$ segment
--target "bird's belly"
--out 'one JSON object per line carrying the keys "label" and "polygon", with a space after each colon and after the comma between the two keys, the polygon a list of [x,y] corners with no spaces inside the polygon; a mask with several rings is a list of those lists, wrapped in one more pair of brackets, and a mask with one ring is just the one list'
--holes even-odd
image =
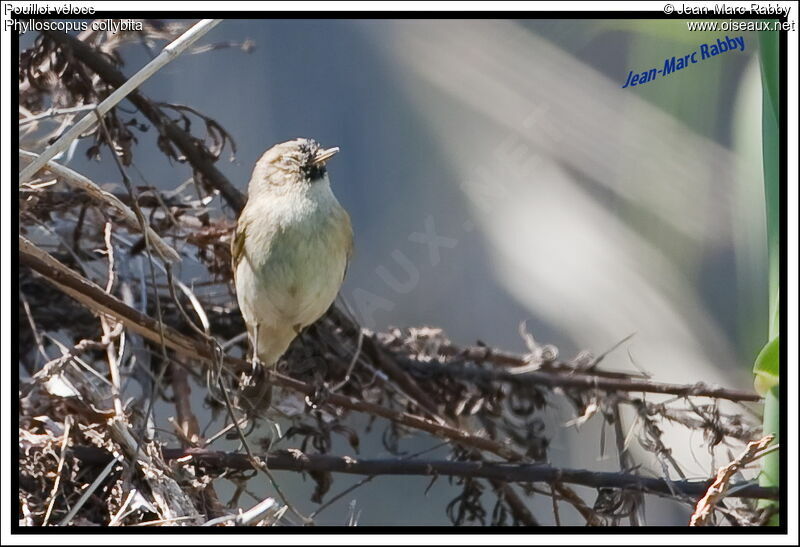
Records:
{"label": "bird's belly", "polygon": [[321,235],[287,231],[264,262],[258,266],[254,274],[259,306],[253,310],[258,322],[266,324],[282,323],[301,328],[311,324],[326,311],[336,297],[343,278],[347,258],[342,246]]}

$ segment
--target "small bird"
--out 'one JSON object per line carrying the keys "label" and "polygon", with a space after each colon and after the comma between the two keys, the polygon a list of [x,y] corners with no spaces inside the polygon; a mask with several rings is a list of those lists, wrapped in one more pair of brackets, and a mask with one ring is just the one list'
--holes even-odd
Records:
{"label": "small bird", "polygon": [[[349,215],[333,194],[325,164],[339,151],[337,147],[325,149],[312,139],[298,138],[274,146],[265,152],[256,164],[248,188],[248,200],[238,220],[231,248],[233,273],[239,307],[247,327],[250,340],[258,361],[263,367],[274,367],[301,330],[321,317],[334,301],[342,284],[353,245],[353,234]],[[265,385],[265,400],[258,406],[269,406],[271,387]]]}

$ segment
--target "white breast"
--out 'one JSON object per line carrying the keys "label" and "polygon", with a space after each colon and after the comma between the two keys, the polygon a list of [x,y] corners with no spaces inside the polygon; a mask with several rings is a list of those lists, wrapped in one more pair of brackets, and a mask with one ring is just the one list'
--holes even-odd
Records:
{"label": "white breast", "polygon": [[[342,282],[346,266],[350,234],[346,215],[333,194],[327,180],[314,182],[308,191],[281,195],[267,200],[259,200],[257,207],[248,206],[243,215],[247,215],[248,226],[245,247],[246,258],[241,260],[236,272],[237,295],[243,316],[248,324],[271,329],[291,327],[305,327],[320,317],[335,299]],[[341,222],[347,222],[347,230],[341,230]]]}

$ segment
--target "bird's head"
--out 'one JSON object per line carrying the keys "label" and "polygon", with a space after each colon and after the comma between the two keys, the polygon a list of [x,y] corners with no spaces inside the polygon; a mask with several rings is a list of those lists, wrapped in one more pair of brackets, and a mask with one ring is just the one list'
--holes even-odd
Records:
{"label": "bird's head", "polygon": [[325,149],[313,139],[299,138],[277,144],[266,151],[258,161],[250,183],[250,191],[266,189],[265,187],[283,187],[297,185],[307,186],[322,181],[327,181],[326,162],[338,152],[339,148],[335,147]]}

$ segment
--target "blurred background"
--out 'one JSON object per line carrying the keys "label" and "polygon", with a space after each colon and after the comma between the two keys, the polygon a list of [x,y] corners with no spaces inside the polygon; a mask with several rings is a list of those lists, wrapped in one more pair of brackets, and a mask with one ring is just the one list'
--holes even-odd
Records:
{"label": "blurred background", "polygon": [[[605,367],[625,371],[644,369],[658,381],[751,387],[751,365],[767,334],[767,269],[761,161],[761,97],[756,35],[743,32],[746,49],[727,52],[641,86],[622,88],[629,74],[662,67],[666,58],[684,55],[726,34],[689,32],[682,21],[512,20],[225,20],[199,43],[250,42],[252,48],[223,48],[178,58],[142,86],[152,99],[188,105],[218,121],[237,141],[236,157],[217,166],[243,191],[257,157],[273,144],[303,135],[342,151],[328,166],[334,191],[351,215],[357,243],[341,296],[364,326],[378,331],[391,326],[436,326],[458,344],[483,343],[521,353],[527,351],[518,330],[522,321],[538,342],[555,344],[566,359],[585,349],[599,355],[627,336],[635,335],[603,361]],[[337,502],[318,517],[318,524],[343,524],[353,511],[361,524],[449,524],[443,508],[458,491],[440,478],[425,496],[426,478],[380,477]],[[590,422],[579,432],[563,424],[575,416],[566,408],[547,425],[552,439],[550,459],[567,468],[615,469]],[[143,135],[134,153],[134,183],[175,189],[192,174],[186,165],[170,165],[149,135]],[[99,183],[119,181],[113,163],[87,161],[83,141],[68,164]],[[714,454],[692,452],[690,443],[676,437],[668,444],[688,448],[674,457],[701,478],[708,475]],[[316,505],[307,500],[314,486],[291,473],[277,475],[299,509],[311,513]],[[685,524],[686,509],[655,501],[646,507],[648,524]],[[131,43],[123,48],[128,76],[146,63],[153,52]],[[387,456],[378,432],[360,447],[362,456]],[[414,438],[402,441],[410,453],[435,444],[435,440]],[[199,281],[188,258],[181,272],[185,282]],[[331,495],[357,480],[337,474]],[[561,520],[578,525],[583,521],[565,506]],[[550,499],[543,497],[531,505],[549,514]],[[173,407],[157,406],[158,421],[165,421]],[[352,453],[344,441],[333,452]]]}

